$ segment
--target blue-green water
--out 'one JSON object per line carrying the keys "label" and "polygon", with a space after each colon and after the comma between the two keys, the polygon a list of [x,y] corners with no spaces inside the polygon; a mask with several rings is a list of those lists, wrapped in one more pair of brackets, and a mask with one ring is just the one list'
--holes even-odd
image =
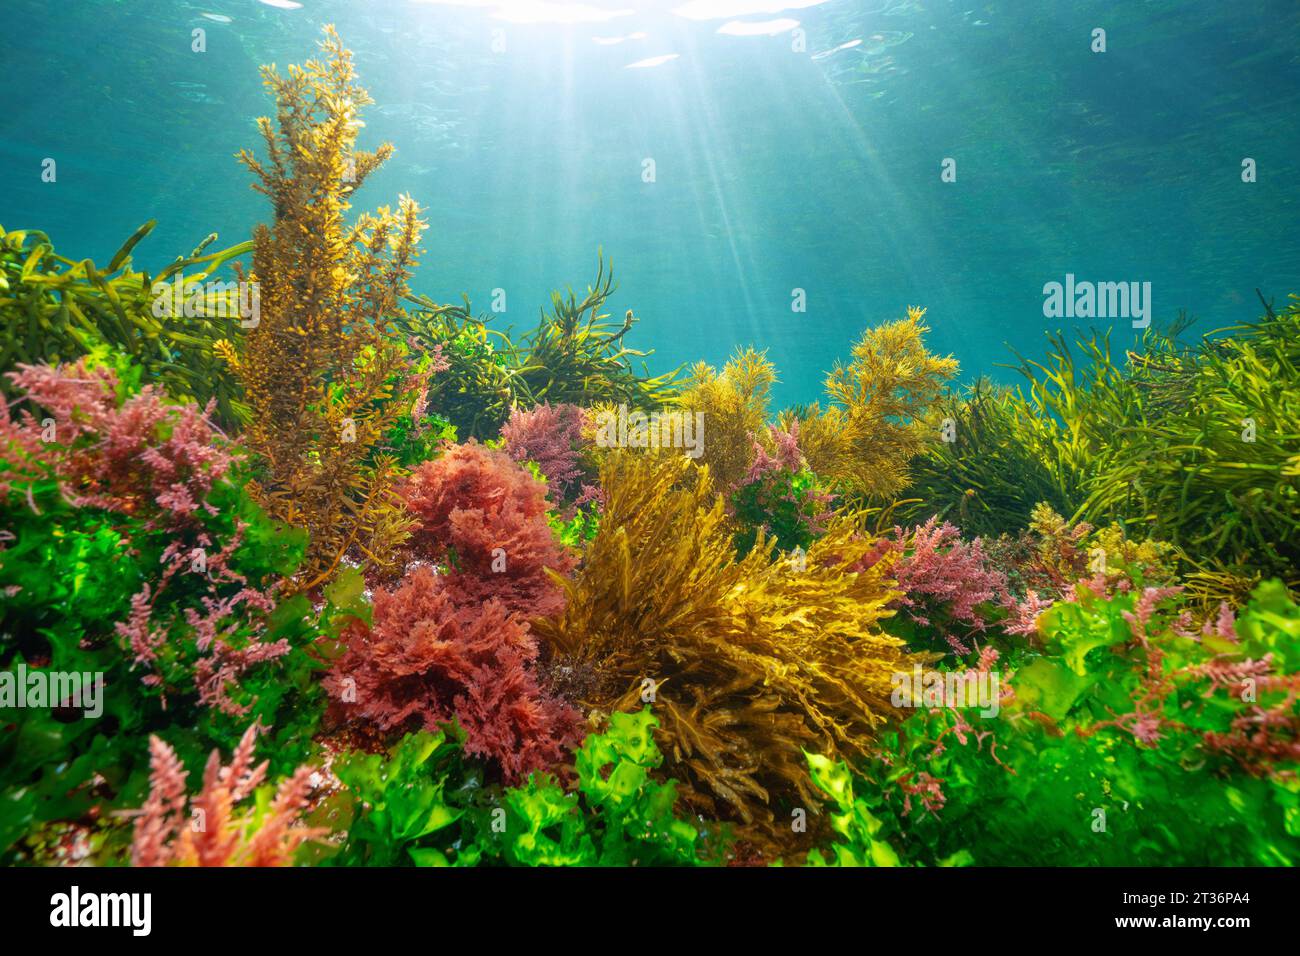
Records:
{"label": "blue-green water", "polygon": [[[501,324],[530,325],[552,286],[583,285],[593,276],[598,246],[613,260],[621,288],[611,307],[641,316],[631,344],[656,350],[652,370],[701,359],[720,364],[741,343],[766,348],[781,373],[778,404],[816,399],[823,373],[866,326],[927,305],[932,349],[957,355],[967,378],[1012,359],[1005,343],[1035,352],[1048,328],[1112,324],[1043,318],[1043,285],[1071,273],[1091,281],[1150,281],[1157,323],[1189,309],[1205,331],[1256,316],[1256,288],[1279,298],[1300,288],[1296,219],[1300,188],[1300,5],[1291,0],[1234,3],[891,0],[617,0],[303,1],[295,10],[254,0],[66,0],[4,0],[0,50],[0,224],[48,231],[61,255],[104,262],[143,220],[160,221],[134,258],[156,269],[216,230],[231,245],[271,213],[232,154],[257,142],[252,119],[269,111],[257,66],[299,62],[314,54],[322,24],[335,22],[376,102],[365,114],[364,147],[391,140],[397,155],[358,195],[358,208],[375,208],[408,191],[425,206],[431,226],[414,289],[448,302],[466,293],[485,310],[495,288],[507,292]],[[1114,320],[1118,345],[1132,339],[1131,322]],[[1258,181],[1242,182],[1242,159],[1256,160]],[[1106,29],[1106,52],[1092,52],[1092,30]],[[44,159],[57,160],[57,181],[41,181]],[[940,180],[944,159],[956,160],[956,182]],[[805,290],[807,311],[792,311],[794,289]],[[193,30],[204,29],[205,52],[193,52]]]}

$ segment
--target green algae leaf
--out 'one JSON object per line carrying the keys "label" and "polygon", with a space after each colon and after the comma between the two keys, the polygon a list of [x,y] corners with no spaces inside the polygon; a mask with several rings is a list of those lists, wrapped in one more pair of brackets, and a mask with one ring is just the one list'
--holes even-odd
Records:
{"label": "green algae leaf", "polygon": [[1272,654],[1279,671],[1289,671],[1296,665],[1300,643],[1300,610],[1281,581],[1275,579],[1261,583],[1252,594],[1245,613],[1238,617],[1235,628],[1242,646],[1251,657],[1261,657],[1265,654]]}
{"label": "green algae leaf", "polygon": [[1091,650],[1123,643],[1132,636],[1120,614],[1108,605],[1103,606],[1111,613],[1095,614],[1072,602],[1062,602],[1055,605],[1041,616],[1039,623],[1041,632],[1051,638],[1062,650],[1062,659],[1076,675],[1084,676],[1089,672],[1084,661]]}
{"label": "green algae leaf", "polygon": [[398,838],[404,840],[414,840],[442,829],[460,819],[461,813],[453,810],[441,801],[441,786],[412,791],[408,794],[394,799],[390,805],[395,818],[405,818],[405,823],[395,832]]}
{"label": "green algae leaf", "polygon": [[359,614],[367,605],[364,593],[366,585],[359,567],[345,567],[338,573],[337,577],[324,588],[324,594],[329,604],[340,610]]}
{"label": "green algae leaf", "polygon": [[417,867],[426,868],[443,868],[452,866],[447,856],[439,850],[431,848],[417,848],[409,850],[409,855]]}
{"label": "green algae leaf", "polygon": [[[449,740],[445,731],[407,734],[388,755],[352,753],[341,756],[335,765],[335,773],[350,791],[358,809],[339,860],[346,865],[395,865],[407,857],[420,866],[439,865],[435,853],[450,861],[446,854],[457,832],[449,829],[464,816],[464,809],[446,791],[459,754],[458,742]],[[439,836],[435,847],[424,840],[446,831],[450,836]]]}
{"label": "green algae leaf", "polygon": [[1080,695],[1094,681],[1090,678],[1080,677],[1070,668],[1044,657],[1017,671],[1015,681],[1017,702],[1030,711],[1038,711],[1060,721],[1067,715]]}
{"label": "green algae leaf", "polygon": [[852,795],[850,776],[845,765],[836,763],[821,755],[804,752],[808,761],[812,778],[815,784],[833,798],[838,805],[845,806],[851,801]]}
{"label": "green algae leaf", "polygon": [[829,865],[818,849],[811,850],[806,857],[806,864],[815,867],[831,865],[839,867],[894,867],[906,865],[888,840],[878,838],[885,823],[872,813],[865,800],[854,799],[851,772],[846,762],[834,762],[821,755],[806,753],[810,774],[815,784],[832,798],[839,812],[831,814],[831,828],[844,839],[830,847],[835,862]]}
{"label": "green algae leaf", "polygon": [[1284,816],[1285,829],[1288,834],[1295,837],[1300,837],[1300,807],[1294,806],[1285,807]]}
{"label": "green algae leaf", "polygon": [[133,248],[154,229],[157,223],[156,219],[151,219],[139,227],[132,236],[128,238],[122,246],[112,258],[107,268],[108,273],[116,272],[128,258]]}
{"label": "green algae leaf", "polygon": [[514,836],[505,843],[505,855],[508,862],[533,866],[574,866],[593,865],[598,857],[579,808],[577,795],[565,793],[549,774],[533,774],[525,786],[511,789],[503,796],[508,822],[506,832]]}
{"label": "green algae leaf", "polygon": [[903,865],[901,860],[895,850],[886,842],[873,840],[870,845],[872,863],[878,867],[898,867]]}

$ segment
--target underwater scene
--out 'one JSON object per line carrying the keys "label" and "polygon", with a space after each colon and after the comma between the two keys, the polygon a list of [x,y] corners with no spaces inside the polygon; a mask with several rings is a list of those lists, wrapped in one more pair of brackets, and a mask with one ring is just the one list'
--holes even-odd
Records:
{"label": "underwater scene", "polygon": [[8,867],[1289,867],[1300,862],[1300,26],[1294,1],[1143,0],[4,0],[0,200],[0,862]]}

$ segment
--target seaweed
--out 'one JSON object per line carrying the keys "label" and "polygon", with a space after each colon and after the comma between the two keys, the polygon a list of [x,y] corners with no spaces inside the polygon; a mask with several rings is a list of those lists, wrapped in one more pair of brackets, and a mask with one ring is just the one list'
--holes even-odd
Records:
{"label": "seaweed", "polygon": [[692,412],[703,412],[705,436],[701,461],[709,466],[711,475],[721,491],[728,493],[744,481],[754,460],[756,443],[768,442],[769,397],[771,386],[777,381],[775,368],[765,355],[750,348],[738,348],[720,372],[701,361],[691,369],[680,399],[682,407]]}
{"label": "seaweed", "polygon": [[[1185,314],[1120,351],[1105,332],[1049,336],[1046,355],[1021,359],[1022,386],[954,385],[956,362],[926,349],[924,310],[867,330],[827,377],[824,403],[771,414],[776,368],[758,348],[740,348],[725,364],[652,375],[630,342],[636,314],[607,315],[616,287],[603,252],[586,292],[554,292],[533,329],[497,331],[470,309],[409,294],[424,222],[413,200],[350,220],[354,193],[393,150],[358,151],[359,110],[370,102],[336,33],[326,27],[323,60],[265,75],[278,115],[259,121],[265,156],[240,153],[274,212],[250,243],[208,254],[215,235],[153,276],[131,265],[146,222],[103,269],[56,255],[43,232],[0,232],[0,862],[110,865],[665,866],[794,861],[813,866],[1300,864],[1300,607],[1288,585],[1300,584],[1300,300],[1194,341]],[[708,430],[699,462],[662,442],[611,441],[595,422],[623,410],[702,412]],[[202,787],[191,797],[185,772],[208,759]],[[214,281],[228,263],[242,285]]]}
{"label": "seaweed", "polygon": [[465,751],[499,768],[505,780],[512,783],[557,762],[566,746],[576,742],[580,716],[563,701],[544,693],[532,668],[539,652],[524,620],[493,597],[479,602],[460,601],[453,587],[422,564],[391,591],[375,591],[372,624],[355,621],[350,628],[346,652],[335,664],[325,683],[341,715],[372,723],[384,732],[407,729],[410,724],[429,731],[455,718],[466,731]]}
{"label": "seaweed", "polygon": [[394,151],[388,143],[371,152],[356,149],[359,109],[372,101],[356,81],[351,57],[330,26],[321,45],[329,60],[291,67],[286,78],[264,67],[264,83],[276,102],[278,126],[265,116],[257,121],[268,154],[264,163],[244,149],[239,158],[258,178],[253,187],[271,199],[276,219],[254,231],[251,281],[260,286],[261,322],[242,337],[238,348],[226,341],[217,345],[244,385],[251,418],[241,438],[263,461],[263,472],[249,490],[273,517],[310,532],[309,554],[294,585],[306,591],[326,582],[349,552],[381,568],[392,568],[409,526],[391,489],[401,470],[393,456],[377,450],[394,424],[413,407],[433,367],[429,356],[422,367],[411,362],[404,344],[392,335],[425,226],[413,199],[401,197],[396,213],[385,207],[348,225],[343,218],[353,194]]}
{"label": "seaweed", "polygon": [[1177,588],[1137,588],[1105,597],[1082,589],[1074,600],[1057,603],[1039,619],[1043,650],[1019,649],[1000,666],[1004,699],[998,714],[985,716],[960,708],[923,708],[881,736],[879,754],[862,768],[865,803],[905,862],[936,866],[960,852],[980,866],[1070,864],[1081,866],[1294,866],[1300,858],[1294,823],[1300,717],[1297,713],[1295,639],[1300,633],[1300,610],[1277,581],[1261,585],[1243,612],[1194,633],[1184,628],[1186,606]]}
{"label": "seaweed", "polygon": [[955,375],[959,366],[954,358],[936,356],[926,350],[923,337],[929,329],[922,321],[926,310],[909,306],[907,318],[870,328],[854,346],[850,363],[838,362],[824,383],[830,404],[823,410],[818,403],[781,414],[781,426],[788,430],[798,422],[800,446],[812,471],[835,483],[844,492],[887,501],[907,485],[909,463],[926,448],[925,422],[942,393],[943,384]]}
{"label": "seaweed", "polygon": [[346,865],[396,865],[407,862],[422,867],[469,866],[484,864],[536,866],[695,866],[711,861],[718,851],[707,844],[703,826],[674,816],[675,781],[659,782],[650,776],[663,760],[652,735],[656,720],[647,708],[636,714],[613,714],[605,731],[588,735],[567,773],[577,784],[569,791],[554,775],[537,774],[509,789],[487,786],[461,756],[464,734],[454,725],[406,736],[387,754],[345,753],[338,762],[338,773],[355,805],[344,848],[334,862]]}
{"label": "seaweed", "polygon": [[438,304],[428,297],[411,297],[418,307],[403,326],[407,338],[426,352],[440,345],[451,367],[430,388],[430,402],[467,438],[493,438],[515,408],[530,409],[543,403],[589,406],[604,403],[647,409],[675,402],[677,370],[657,375],[633,369],[631,358],[650,354],[627,346],[623,340],[637,320],[631,309],[619,325],[607,321],[608,315],[600,312],[615,290],[612,270],[600,254],[595,280],[580,299],[572,289],[552,292],[550,312],[543,310],[537,326],[519,335],[487,328],[489,318],[474,316],[468,297],[459,305]]}
{"label": "seaweed", "polygon": [[1034,505],[1045,502],[1059,511],[1067,508],[1045,464],[1031,449],[1022,436],[1022,417],[1011,393],[981,377],[964,389],[950,391],[936,406],[927,424],[933,436],[925,453],[913,458],[908,468],[910,480],[895,514],[912,522],[931,517],[952,521],[970,535],[993,536],[1003,533],[1016,533],[1027,528]]}
{"label": "seaweed", "polygon": [[1231,339],[1205,343],[1196,353],[1185,402],[1121,426],[1123,450],[1098,476],[1080,510],[1088,516],[1122,517],[1146,525],[1151,533],[1182,548],[1205,568],[1218,567],[1238,573],[1282,574],[1300,583],[1300,490],[1295,479],[1300,467],[1300,351],[1295,347],[1300,330],[1300,303],[1292,303],[1287,309],[1233,329]]}
{"label": "seaweed", "polygon": [[1052,347],[1045,362],[1025,360],[1020,368],[1030,382],[1029,393],[1012,399],[1027,450],[1046,468],[1058,500],[1072,519],[1142,526],[1148,534],[1176,545],[1206,573],[1294,575],[1300,560],[1300,492],[1294,479],[1300,468],[1300,356],[1294,343],[1300,328],[1300,306],[1294,303],[1281,312],[1230,329],[1230,338],[1207,338],[1191,349],[1175,342],[1185,323],[1146,334],[1141,351],[1128,353],[1124,366],[1114,361],[1107,336],[1098,333],[1080,343],[1084,361],[1079,360],[1061,335],[1050,336]]}
{"label": "seaweed", "polygon": [[150,739],[151,767],[151,790],[135,821],[131,863],[136,866],[290,866],[301,844],[325,835],[325,829],[303,825],[299,818],[306,808],[315,770],[305,765],[275,786],[273,795],[258,796],[249,807],[240,810],[235,807],[264,788],[269,762],[254,766],[254,752],[259,726],[253,723],[241,738],[229,765],[222,766],[218,750],[213,750],[206,765],[200,792],[188,799],[190,814],[185,814],[187,773],[172,747],[155,736]]}
{"label": "seaweed", "polygon": [[576,405],[543,403],[527,411],[516,408],[502,429],[501,437],[505,451],[518,462],[531,461],[537,465],[556,504],[575,502],[595,478],[589,463],[592,442],[587,437],[590,425],[586,411]]}
{"label": "seaweed", "polygon": [[878,838],[884,823],[872,814],[866,802],[854,795],[852,773],[844,761],[834,762],[818,754],[807,754],[810,776],[819,789],[829,796],[836,810],[832,815],[831,826],[842,839],[831,847],[829,860],[817,849],[809,850],[806,864],[813,866],[859,867],[864,866],[893,867],[902,865],[898,854],[886,840]]}
{"label": "seaweed", "polygon": [[562,665],[594,675],[583,705],[605,713],[653,704],[667,771],[682,781],[682,797],[693,809],[715,819],[726,811],[770,837],[779,830],[773,811],[794,802],[813,808],[820,802],[804,771],[803,749],[850,757],[864,754],[874,734],[890,714],[890,673],[911,665],[900,640],[882,633],[879,624],[896,593],[886,584],[887,561],[860,572],[850,570],[872,546],[851,517],[839,516],[804,555],[771,558],[771,542],[762,534],[747,557],[736,558],[721,498],[716,495],[708,471],[679,456],[645,456],[620,450],[607,456],[600,473],[606,496],[600,527],[574,579],[562,581],[569,599],[562,615],[536,622],[533,627]]}
{"label": "seaweed", "polygon": [[632,866],[701,865],[704,843],[697,823],[675,817],[676,781],[657,782],[649,775],[663,760],[652,734],[657,722],[649,707],[636,713],[612,714],[605,734],[590,734],[575,755],[577,792],[567,793],[552,776],[536,775],[524,786],[506,791],[501,801],[505,810],[504,833],[495,851],[511,865],[578,866]]}
{"label": "seaweed", "polygon": [[330,863],[346,866],[394,866],[404,864],[420,866],[476,865],[481,858],[481,850],[474,841],[462,839],[460,821],[482,788],[481,776],[462,758],[464,734],[453,724],[446,727],[406,734],[385,753],[348,752],[340,755],[333,767],[352,806],[345,843]]}
{"label": "seaweed", "polygon": [[518,395],[528,407],[544,402],[589,405],[603,402],[647,409],[674,401],[676,371],[654,376],[643,370],[639,375],[632,367],[630,359],[649,354],[626,346],[623,340],[638,319],[629,308],[619,324],[607,322],[608,315],[600,312],[615,290],[612,267],[607,268],[603,256],[598,256],[597,277],[580,299],[571,288],[551,294],[551,311],[542,313],[538,326],[522,336],[517,380],[521,383]]}
{"label": "seaweed", "polygon": [[440,305],[425,297],[416,297],[411,300],[415,305],[403,327],[405,338],[413,347],[427,352],[437,349],[449,366],[430,386],[429,401],[463,439],[476,438],[482,440],[495,437],[516,404],[516,348],[507,333],[488,328],[489,318],[475,317],[467,297],[462,305]]}
{"label": "seaweed", "polygon": [[766,534],[780,551],[806,550],[821,532],[830,516],[830,495],[823,489],[817,476],[805,468],[795,471],[788,468],[780,468],[766,473],[738,488],[730,499],[738,529],[734,538],[736,550],[742,558],[755,547],[760,530]]}
{"label": "seaweed", "polygon": [[1011,415],[1020,422],[1021,440],[1048,475],[1052,494],[1043,500],[1059,502],[1064,513],[1076,521],[1084,516],[1083,504],[1094,480],[1124,453],[1126,429],[1147,423],[1141,388],[1113,356],[1108,333],[1096,333],[1078,342],[1079,357],[1061,333],[1048,333],[1049,347],[1043,362],[1023,358],[1019,370],[1028,381],[1028,394],[1017,391],[1008,398]]}
{"label": "seaweed", "polygon": [[[0,369],[20,364],[60,364],[87,355],[103,344],[130,357],[148,380],[161,384],[171,396],[204,405],[216,399],[216,419],[226,426],[238,423],[244,414],[238,382],[212,349],[217,341],[235,336],[242,320],[239,293],[232,283],[215,278],[221,267],[251,250],[247,242],[211,254],[203,251],[215,235],[185,258],[180,258],[154,275],[133,270],[131,253],[157,224],[152,219],[141,226],[101,270],[89,259],[74,261],[56,254],[48,235],[36,230],[0,231]],[[16,394],[8,381],[0,377],[0,393],[11,398]]]}
{"label": "seaweed", "polygon": [[458,598],[470,601],[498,600],[508,609],[529,618],[553,614],[562,608],[562,594],[548,575],[572,571],[574,556],[555,541],[548,518],[546,485],[501,451],[472,442],[449,447],[439,458],[422,463],[397,489],[415,523],[411,543],[413,555],[420,559],[444,562],[448,566],[443,576]]}

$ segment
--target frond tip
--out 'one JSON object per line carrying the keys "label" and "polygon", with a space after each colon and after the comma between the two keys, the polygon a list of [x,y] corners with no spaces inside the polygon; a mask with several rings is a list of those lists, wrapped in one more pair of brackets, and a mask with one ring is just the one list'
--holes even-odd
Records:
{"label": "frond tip", "polygon": [[[869,329],[853,347],[849,364],[839,363],[827,376],[825,386],[831,404],[824,411],[815,403],[799,417],[801,445],[813,472],[836,481],[845,490],[882,498],[896,494],[908,484],[908,462],[926,449],[924,421],[941,396],[944,385],[958,373],[958,362],[953,358],[936,356],[925,349],[924,334],[931,330],[921,322],[927,310],[909,305],[906,318]],[[787,428],[793,423],[790,415],[781,422]]]}
{"label": "frond tip", "polygon": [[313,769],[301,766],[292,776],[281,781],[269,805],[260,800],[243,811],[235,806],[250,797],[265,781],[268,762],[253,765],[258,724],[254,723],[244,733],[229,764],[223,767],[218,750],[211,751],[200,792],[189,799],[189,815],[185,814],[187,773],[172,747],[154,735],[150,739],[151,791],[142,809],[136,812],[131,860],[133,866],[289,866],[302,843],[327,834],[327,830],[303,826],[298,819],[307,805]]}

